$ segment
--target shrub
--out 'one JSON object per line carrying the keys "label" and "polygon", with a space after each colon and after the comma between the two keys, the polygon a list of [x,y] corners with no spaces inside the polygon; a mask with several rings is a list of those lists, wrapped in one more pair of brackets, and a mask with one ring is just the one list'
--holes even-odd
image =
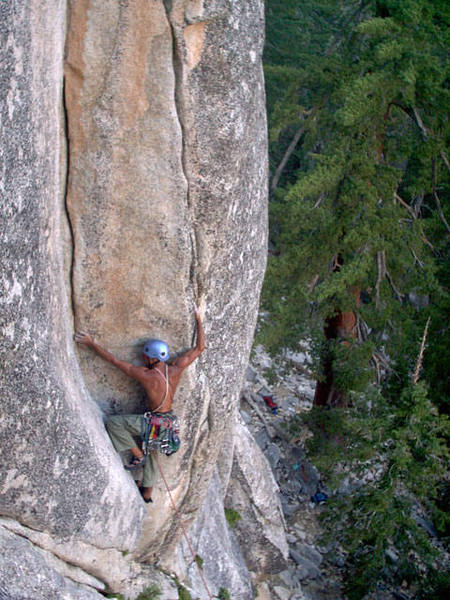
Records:
{"label": "shrub", "polygon": [[137,597],[136,600],[158,600],[158,598],[160,598],[162,592],[161,592],[157,586],[153,584],[145,590],[140,593]]}
{"label": "shrub", "polygon": [[235,524],[242,518],[240,514],[236,510],[229,508],[225,508],[225,516],[230,528],[234,528]]}

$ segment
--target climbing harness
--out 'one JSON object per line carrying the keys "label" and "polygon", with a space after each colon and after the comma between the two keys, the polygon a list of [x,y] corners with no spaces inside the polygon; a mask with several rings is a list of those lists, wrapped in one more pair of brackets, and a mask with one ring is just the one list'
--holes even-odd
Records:
{"label": "climbing harness", "polygon": [[201,568],[196,559],[196,557],[191,544],[187,535],[187,533],[177,509],[168,485],[163,473],[157,454],[155,452],[155,456],[158,467],[168,493],[171,504],[174,510],[181,528],[184,537],[188,545],[193,560],[197,565],[199,572],[201,578],[207,593],[210,600],[214,600],[210,592],[205,579]]}
{"label": "climbing harness", "polygon": [[169,456],[177,451],[181,444],[179,436],[179,422],[178,417],[171,412],[166,413],[146,412],[142,417],[141,435],[142,443],[142,448],[144,455],[153,450],[157,450],[163,454]]}

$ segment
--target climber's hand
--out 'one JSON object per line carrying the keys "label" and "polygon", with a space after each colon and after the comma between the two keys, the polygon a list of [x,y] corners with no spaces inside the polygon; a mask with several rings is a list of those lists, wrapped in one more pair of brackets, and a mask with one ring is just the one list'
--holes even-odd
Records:
{"label": "climber's hand", "polygon": [[93,342],[93,338],[88,334],[84,332],[77,332],[74,337],[75,341],[80,344],[86,345],[90,346]]}

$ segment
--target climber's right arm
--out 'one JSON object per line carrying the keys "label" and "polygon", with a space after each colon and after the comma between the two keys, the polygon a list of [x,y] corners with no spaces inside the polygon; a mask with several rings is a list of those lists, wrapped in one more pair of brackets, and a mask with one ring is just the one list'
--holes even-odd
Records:
{"label": "climber's right arm", "polygon": [[144,367],[137,367],[132,364],[117,358],[107,350],[94,341],[94,339],[88,334],[84,332],[77,332],[74,337],[75,341],[80,344],[85,345],[93,350],[103,359],[119,369],[129,376],[140,381],[142,378]]}

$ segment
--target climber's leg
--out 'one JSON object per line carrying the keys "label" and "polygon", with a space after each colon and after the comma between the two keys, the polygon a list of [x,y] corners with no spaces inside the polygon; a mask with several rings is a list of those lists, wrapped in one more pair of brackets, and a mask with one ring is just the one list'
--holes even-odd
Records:
{"label": "climber's leg", "polygon": [[142,451],[139,447],[137,441],[140,437],[141,433],[141,427],[142,417],[139,415],[116,415],[110,417],[106,423],[106,427],[112,442],[117,452],[131,451],[134,457],[141,459],[143,455]]}
{"label": "climber's leg", "polygon": [[150,500],[152,493],[152,489],[157,477],[157,468],[155,454],[155,450],[147,453],[147,459],[143,469],[143,476],[141,492],[142,495],[145,500]]}

